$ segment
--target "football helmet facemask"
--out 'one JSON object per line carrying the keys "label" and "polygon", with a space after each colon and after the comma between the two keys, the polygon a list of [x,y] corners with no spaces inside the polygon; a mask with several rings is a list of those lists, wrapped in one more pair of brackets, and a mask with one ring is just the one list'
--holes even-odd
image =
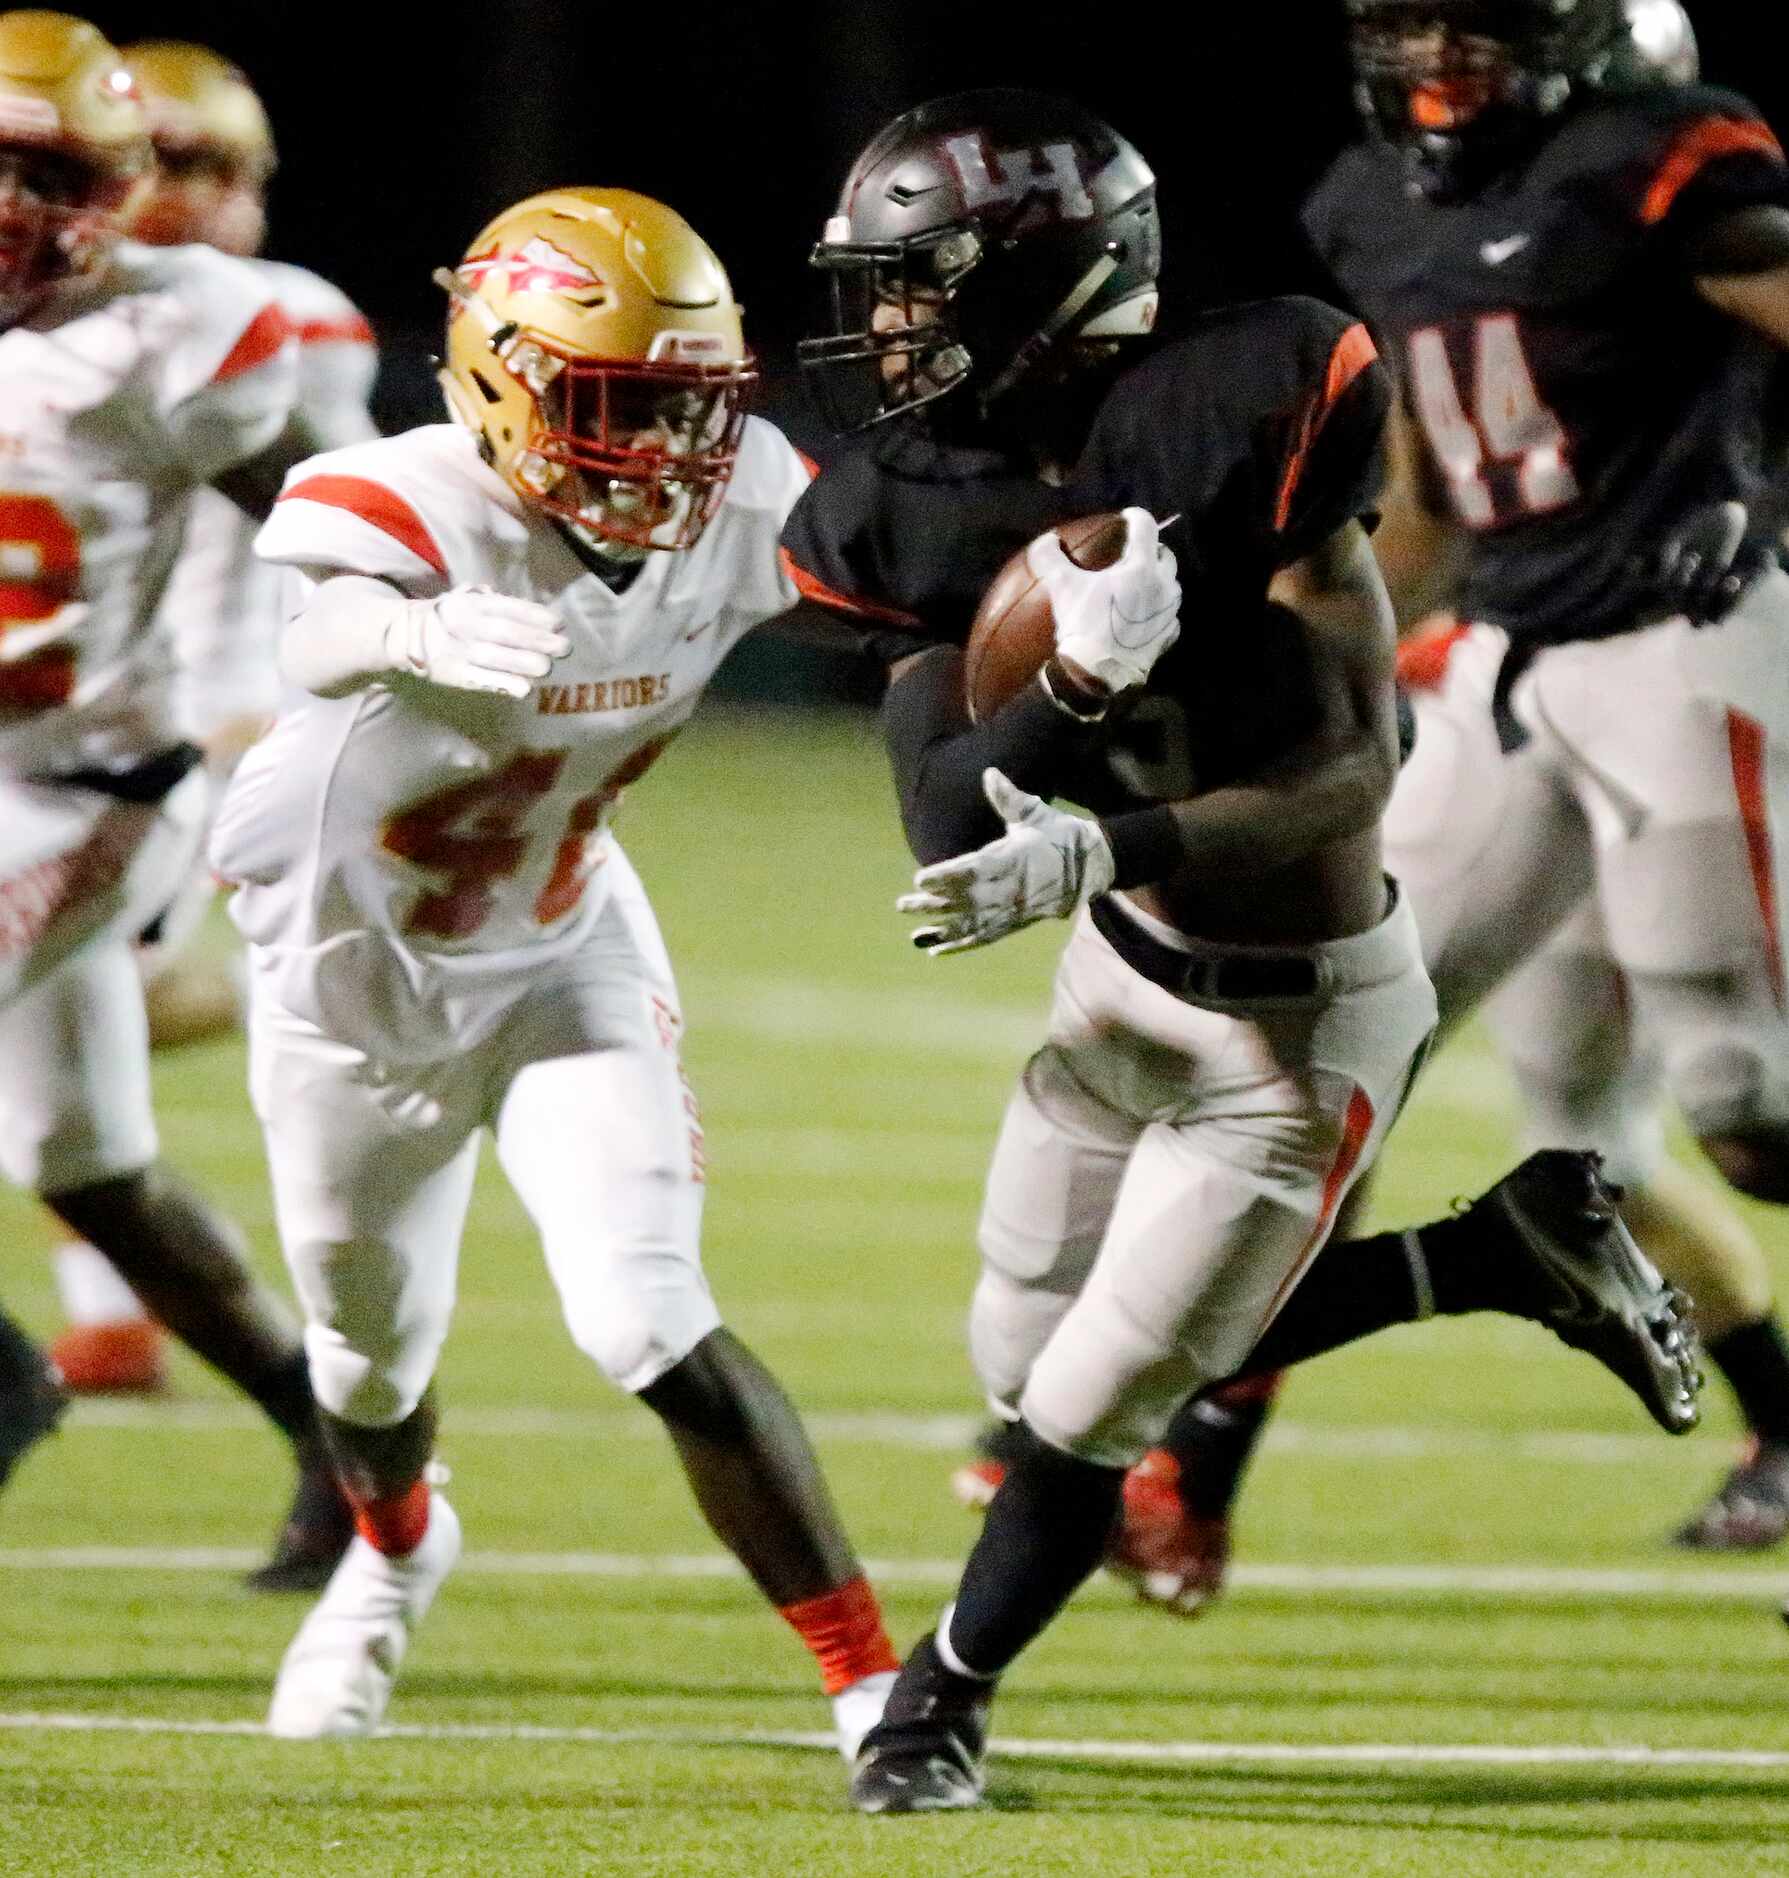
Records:
{"label": "football helmet facemask", "polygon": [[673,210],[645,196],[621,189],[571,188],[538,194],[500,215],[481,232],[457,267],[434,275],[451,297],[441,381],[453,416],[479,436],[484,457],[522,499],[570,522],[586,545],[612,559],[636,560],[649,550],[691,548],[718,508],[736,459],[750,393],[758,380],[727,277],[711,248]]}
{"label": "football helmet facemask", "polygon": [[1358,104],[1376,132],[1411,153],[1415,184],[1425,193],[1443,197],[1467,191],[1494,169],[1512,145],[1532,134],[1534,125],[1557,114],[1580,89],[1600,83],[1631,33],[1627,0],[1348,0]]}
{"label": "football helmet facemask", "polygon": [[1015,88],[952,95],[909,111],[885,127],[856,160],[810,261],[830,287],[826,330],[801,341],[797,352],[828,422],[841,433],[854,431],[956,394],[973,399],[981,416],[1080,341],[1115,341],[1149,332],[1156,316],[1160,247],[1153,174],[1137,150],[1102,120],[1069,101]]}
{"label": "football helmet facemask", "polygon": [[87,21],[55,11],[22,10],[0,13],[0,329],[18,323],[57,283],[98,270],[128,218],[147,176],[151,152],[144,115],[134,82],[115,48]]}
{"label": "football helmet facemask", "polygon": [[231,62],[202,46],[178,41],[145,41],[123,48],[123,58],[138,83],[157,160],[152,184],[132,223],[132,235],[155,246],[202,242],[239,255],[257,254],[265,234],[265,190],[277,159],[266,110],[244,74]]}

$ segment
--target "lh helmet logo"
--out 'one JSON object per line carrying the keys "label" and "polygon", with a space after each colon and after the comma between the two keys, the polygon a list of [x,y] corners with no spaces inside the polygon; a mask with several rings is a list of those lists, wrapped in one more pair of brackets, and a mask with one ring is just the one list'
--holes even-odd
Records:
{"label": "lh helmet logo", "polygon": [[1015,206],[1032,196],[1055,196],[1058,215],[1065,220],[1091,219],[1096,208],[1085,186],[1073,144],[1058,141],[1031,149],[989,152],[979,134],[969,133],[947,139],[943,147],[961,183],[966,206],[972,211],[991,206]]}

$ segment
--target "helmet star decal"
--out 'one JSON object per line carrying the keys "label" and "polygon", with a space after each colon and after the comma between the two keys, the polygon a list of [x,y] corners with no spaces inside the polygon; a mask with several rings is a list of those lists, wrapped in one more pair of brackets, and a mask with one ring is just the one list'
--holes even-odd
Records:
{"label": "helmet star decal", "polygon": [[534,236],[517,252],[505,254],[494,248],[485,255],[471,257],[462,262],[458,272],[470,287],[480,288],[489,282],[512,293],[576,293],[602,289],[605,284],[600,275],[541,236]]}

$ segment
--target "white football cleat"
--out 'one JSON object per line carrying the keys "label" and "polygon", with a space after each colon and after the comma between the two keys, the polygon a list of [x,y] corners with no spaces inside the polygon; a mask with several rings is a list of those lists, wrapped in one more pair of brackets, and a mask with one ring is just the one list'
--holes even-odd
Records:
{"label": "white football cleat", "polygon": [[297,1632],[283,1657],[265,1726],[270,1735],[291,1740],[358,1736],[372,1733],[382,1721],[410,1636],[461,1553],[461,1526],[450,1504],[437,1492],[431,1494],[428,1526],[420,1545],[402,1558],[388,1557],[357,1534],[320,1598]]}
{"label": "white football cleat", "polygon": [[881,1719],[898,1673],[892,1670],[869,1674],[832,1697],[832,1704],[837,1740],[841,1752],[848,1764],[854,1764],[863,1738]]}

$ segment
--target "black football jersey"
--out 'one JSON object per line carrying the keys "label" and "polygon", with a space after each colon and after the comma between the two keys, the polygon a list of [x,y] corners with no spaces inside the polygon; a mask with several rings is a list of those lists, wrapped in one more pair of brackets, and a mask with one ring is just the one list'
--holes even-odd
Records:
{"label": "black football jersey", "polygon": [[1059,791],[1099,811],[1187,795],[1244,774],[1312,717],[1315,707],[1296,624],[1265,604],[1270,579],[1349,521],[1371,513],[1382,481],[1381,440],[1392,388],[1364,326],[1315,299],[1283,298],[1217,310],[1122,373],[1102,401],[1073,474],[1061,487],[1042,483],[1028,466],[999,453],[937,444],[917,425],[899,421],[869,436],[819,475],[790,516],[783,536],[786,564],[804,593],[856,622],[868,647],[884,658],[965,640],[982,596],[1009,558],[1056,521],[1137,505],[1167,522],[1162,538],[1176,555],[1183,594],[1181,639],[1158,664],[1147,690],[1108,719],[1111,760]]}
{"label": "black football jersey", "polygon": [[1662,616],[1650,571],[1662,539],[1698,506],[1731,499],[1754,505],[1767,483],[1763,416],[1774,348],[1696,294],[1685,246],[1714,219],[1739,207],[1789,202],[1789,172],[1776,139],[1748,102],[1726,91],[1690,85],[1587,100],[1571,109],[1529,156],[1466,201],[1438,203],[1411,191],[1398,153],[1367,144],[1345,151],[1305,207],[1306,227],[1333,275],[1375,330],[1454,507],[1475,540],[1459,610],[1536,642],[1598,636]]}

